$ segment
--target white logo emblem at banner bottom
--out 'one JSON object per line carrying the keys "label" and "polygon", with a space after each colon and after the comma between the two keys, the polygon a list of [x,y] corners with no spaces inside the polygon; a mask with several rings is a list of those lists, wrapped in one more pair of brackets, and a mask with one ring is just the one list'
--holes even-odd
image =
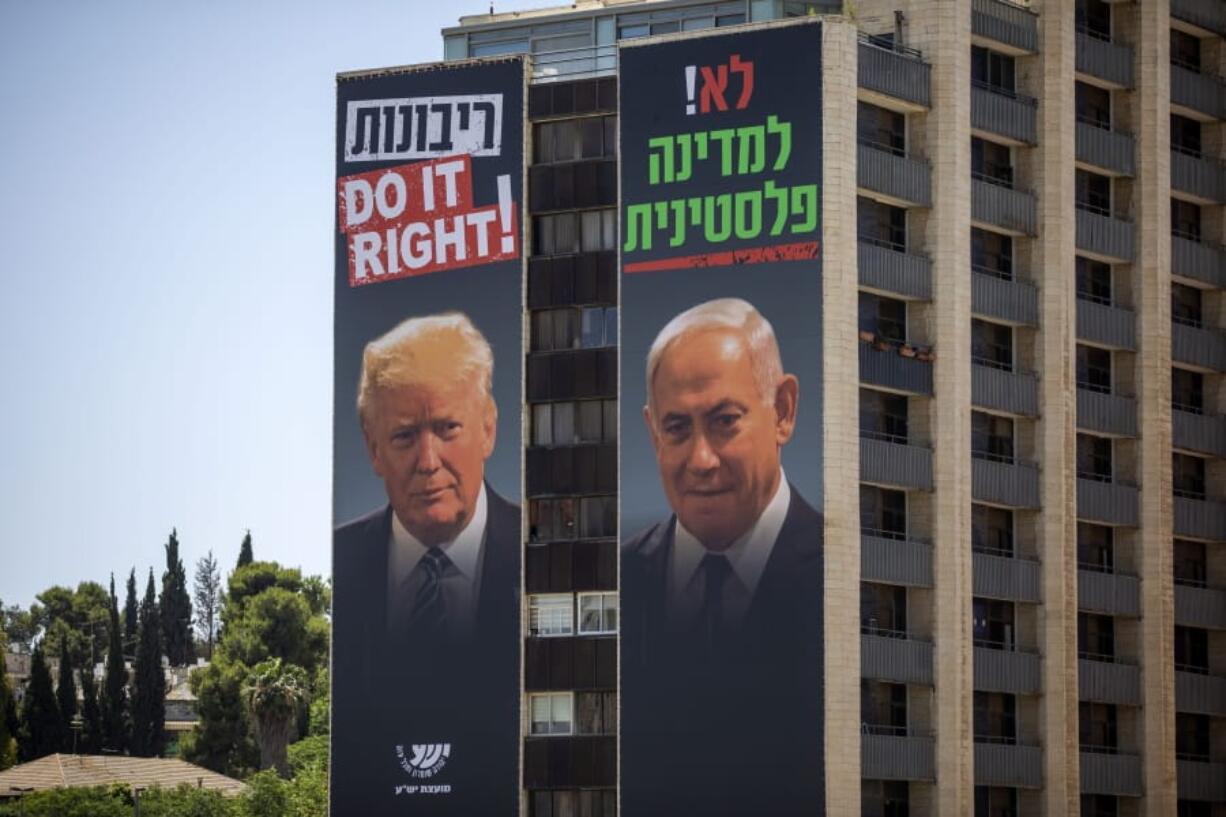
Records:
{"label": "white logo emblem at banner bottom", "polygon": [[449,757],[451,749],[451,743],[435,743],[433,744],[413,744],[409,746],[410,751],[406,757],[405,745],[396,745],[396,753],[402,768],[412,777],[418,779],[428,779],[439,773],[445,766]]}

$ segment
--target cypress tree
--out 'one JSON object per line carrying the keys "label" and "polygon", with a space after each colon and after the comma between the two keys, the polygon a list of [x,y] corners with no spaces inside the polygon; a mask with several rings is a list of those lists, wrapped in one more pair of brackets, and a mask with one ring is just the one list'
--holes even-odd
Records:
{"label": "cypress tree", "polygon": [[121,628],[112,575],[111,582],[111,607],[108,631],[109,640],[103,688],[100,697],[101,719],[101,748],[119,752],[126,751],[129,743],[129,721],[127,691],[127,673],[124,662]]}
{"label": "cypress tree", "polygon": [[82,714],[83,728],[78,745],[78,751],[83,754],[97,754],[101,751],[102,739],[102,722],[98,688],[91,668],[86,668],[81,671]]}
{"label": "cypress tree", "polygon": [[178,532],[173,529],[165,546],[166,569],[162,576],[162,592],[160,602],[160,609],[162,636],[165,652],[171,666],[183,666],[192,662],[194,652],[192,640],[192,605],[187,585],[186,572],[179,554]]}
{"label": "cypress tree", "polygon": [[67,645],[67,638],[61,639],[60,660],[56,692],[56,700],[60,717],[63,740],[60,750],[67,753],[73,751],[73,739],[72,722],[77,713],[77,693],[73,667]]}
{"label": "cypress tree", "polygon": [[242,542],[236,568],[240,568],[250,564],[254,561],[253,552],[252,539],[249,529],[246,533]]}
{"label": "cypress tree", "polygon": [[146,593],[140,607],[137,652],[135,661],[132,700],[132,755],[144,757],[159,757],[164,749],[165,707],[166,684],[162,664],[162,652],[158,610],[153,574],[150,570]]}
{"label": "cypress tree", "polygon": [[40,644],[33,652],[29,685],[23,705],[20,728],[19,757],[23,763],[60,751],[63,743],[62,727],[50,673]]}
{"label": "cypress tree", "polygon": [[126,598],[123,613],[123,645],[130,652],[134,652],[136,642],[138,625],[138,613],[137,588],[134,567],[130,572],[127,582],[126,591]]}
{"label": "cypress tree", "polygon": [[[19,732],[19,722],[17,714],[15,698],[6,672],[0,671],[0,770],[6,769],[16,762],[16,739]],[[3,638],[0,634],[0,647],[3,647]]]}

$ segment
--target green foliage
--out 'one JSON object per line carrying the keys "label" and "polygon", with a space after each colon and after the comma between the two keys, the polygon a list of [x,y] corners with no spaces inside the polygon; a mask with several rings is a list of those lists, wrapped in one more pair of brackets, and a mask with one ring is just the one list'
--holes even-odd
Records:
{"label": "green foliage", "polygon": [[134,652],[138,636],[139,618],[139,609],[137,595],[137,584],[135,576],[135,568],[130,571],[126,587],[126,598],[123,611],[123,642],[127,650]]}
{"label": "green foliage", "polygon": [[87,754],[99,754],[102,744],[102,720],[97,683],[91,668],[86,668],[80,673],[82,702],[82,707],[81,711],[83,723],[79,746],[82,753]]}
{"label": "green foliage", "polygon": [[229,619],[242,611],[248,599],[258,595],[273,587],[278,587],[297,595],[302,589],[303,581],[299,570],[291,568],[283,568],[275,562],[253,562],[238,568],[230,575],[226,600],[222,615],[223,623],[228,625]]}
{"label": "green foliage", "polygon": [[94,582],[80,582],[75,591],[67,587],[53,586],[37,596],[38,601],[30,608],[31,623],[43,632],[44,639],[55,645],[66,637],[73,664],[77,666],[93,665],[101,659],[103,647],[106,643],[109,608],[109,599],[106,589]]}
{"label": "green foliage", "polygon": [[141,817],[230,817],[237,812],[237,800],[228,799],[218,792],[205,789],[199,789],[186,784],[182,784],[175,789],[151,788],[141,794],[140,811]]}
{"label": "green foliage", "polygon": [[194,599],[196,614],[196,626],[202,642],[207,644],[207,653],[211,660],[213,653],[222,598],[221,579],[218,564],[211,550],[197,561],[194,580]]}
{"label": "green foliage", "polygon": [[247,780],[248,788],[240,800],[238,814],[242,817],[290,817],[289,807],[290,801],[289,792],[290,786],[272,771],[265,771],[254,775]]}
{"label": "green foliage", "polygon": [[73,721],[77,713],[77,699],[74,668],[68,652],[66,640],[60,640],[60,661],[56,692],[56,700],[61,722],[61,732],[63,736],[63,742],[59,751],[69,752],[73,750],[74,737],[73,732]]}
{"label": "green foliage", "polygon": [[327,658],[327,622],[312,616],[308,605],[302,596],[278,586],[268,589],[246,600],[237,616],[230,615],[221,648],[234,659],[251,666],[272,658],[279,658],[302,667],[311,673]]}
{"label": "green foliage", "polygon": [[112,576],[106,666],[103,687],[100,698],[101,718],[101,748],[123,753],[130,743],[130,717],[127,693],[128,676],[124,661],[121,629],[116,598],[113,592],[114,584]]}
{"label": "green foliage", "polygon": [[162,651],[159,613],[153,575],[150,571],[145,594],[139,610],[138,641],[133,680],[131,754],[144,757],[159,757],[164,749],[165,696],[166,692],[165,677],[162,667]]}
{"label": "green foliage", "polygon": [[194,650],[192,638],[192,603],[187,587],[186,572],[179,554],[179,544],[176,530],[172,531],[165,546],[166,568],[162,575],[160,606],[162,635],[165,654],[171,666],[184,666],[190,664],[194,658]]}
{"label": "green foliage", "polygon": [[289,777],[289,767],[286,755],[288,742],[302,709],[309,699],[309,686],[306,673],[301,667],[284,663],[277,657],[254,666],[243,684],[242,692],[244,703],[256,728],[256,736],[261,752],[261,769],[275,768],[282,777]]}
{"label": "green foliage", "polygon": [[131,817],[133,811],[130,796],[124,788],[113,787],[63,788],[33,793],[0,808],[1,817],[17,817],[21,815],[28,817]]}
{"label": "green foliage", "polygon": [[[16,740],[19,730],[19,722],[17,714],[15,698],[7,673],[0,670],[0,771],[9,768],[17,761],[17,747]],[[4,634],[0,632],[0,654],[6,647]]]}
{"label": "green foliage", "polygon": [[19,758],[23,763],[60,751],[64,741],[63,731],[52,683],[51,675],[46,663],[41,644],[33,651],[30,680],[23,704],[20,723]]}
{"label": "green foliage", "polygon": [[326,615],[331,613],[332,598],[331,579],[323,579],[322,577],[313,575],[305,578],[302,583],[302,593],[308,604],[313,615]]}
{"label": "green foliage", "polygon": [[328,774],[325,767],[317,766],[305,769],[288,782],[289,802],[288,816],[293,817],[325,817],[328,813]]}
{"label": "green foliage", "polygon": [[208,666],[193,671],[190,678],[191,689],[196,697],[200,722],[190,734],[185,736],[181,744],[181,756],[186,760],[232,776],[239,776],[258,765],[258,751],[251,735],[241,694],[242,685],[248,673],[247,667],[230,659],[220,652]]}
{"label": "green foliage", "polygon": [[0,627],[7,638],[9,644],[18,649],[27,652],[32,649],[34,640],[38,633],[38,625],[30,610],[25,610],[18,605],[12,605],[6,608],[0,609]]}
{"label": "green foliage", "polygon": [[326,772],[329,764],[330,736],[325,734],[308,737],[290,744],[287,751],[290,770],[295,777],[310,769],[321,769]]}
{"label": "green foliage", "polygon": [[240,552],[235,569],[244,567],[253,563],[254,559],[251,532],[247,530],[240,547]]}

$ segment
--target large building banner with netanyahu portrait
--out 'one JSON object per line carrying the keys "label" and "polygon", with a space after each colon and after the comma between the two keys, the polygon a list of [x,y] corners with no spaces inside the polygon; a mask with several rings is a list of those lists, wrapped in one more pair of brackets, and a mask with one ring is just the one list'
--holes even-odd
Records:
{"label": "large building banner with netanyahu portrait", "polygon": [[822,548],[820,179],[821,175],[820,23],[808,22],[726,34],[700,35],[620,47],[622,336],[621,357],[621,725],[622,813],[627,817],[691,814],[707,817],[816,815],[823,814]]}
{"label": "large building banner with netanyahu portrait", "polygon": [[525,63],[520,57],[487,61],[386,70],[338,76],[336,150],[334,477],[331,813],[340,816],[514,814],[518,808],[519,668],[521,558],[522,224]]}

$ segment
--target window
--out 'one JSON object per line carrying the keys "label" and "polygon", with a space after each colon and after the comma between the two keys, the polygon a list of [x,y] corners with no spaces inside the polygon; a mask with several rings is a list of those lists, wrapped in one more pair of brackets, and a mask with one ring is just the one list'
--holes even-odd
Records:
{"label": "window", "polygon": [[861,680],[861,709],[862,731],[868,734],[880,734],[902,736],[907,735],[907,692],[905,684],[889,683],[877,681]]}
{"label": "window", "polygon": [[1102,572],[1114,572],[1114,532],[1112,527],[1082,522],[1077,522],[1077,542],[1078,564],[1080,568]]}
{"label": "window", "polygon": [[617,344],[618,311],[616,307],[585,307],[580,312],[579,327],[580,325],[579,344],[580,348],[595,348],[613,346]]}
{"label": "window", "polygon": [[861,331],[872,332],[877,338],[894,343],[900,343],[906,340],[906,301],[863,292],[859,292],[859,327]]}
{"label": "window", "polygon": [[1012,93],[1016,90],[1015,81],[1015,63],[1013,57],[995,52],[979,46],[972,46],[971,53],[972,82],[976,84],[988,86],[994,90]]}
{"label": "window", "polygon": [[863,197],[857,197],[857,233],[860,240],[902,252],[906,251],[906,210]]}
{"label": "window", "polygon": [[566,497],[529,500],[529,542],[540,543],[554,541],[571,541],[596,538],[608,538],[616,535],[616,496],[595,496],[582,498]]}
{"label": "window", "polygon": [[1201,72],[1201,52],[1199,39],[1191,34],[1172,28],[1170,32],[1170,63],[1197,73]]}
{"label": "window", "polygon": [[1077,433],[1077,478],[1088,479],[1103,482],[1113,482],[1113,448],[1111,439],[1087,434]]}
{"label": "window", "polygon": [[1192,760],[1205,762],[1210,760],[1210,721],[1207,715],[1176,712],[1176,754],[1179,759]]}
{"label": "window", "polygon": [[1172,235],[1197,242],[1201,242],[1201,209],[1198,205],[1182,200],[1171,198],[1171,231]]}
{"label": "window", "polygon": [[860,432],[862,437],[904,444],[908,442],[908,400],[906,396],[891,394],[870,389],[860,388]]}
{"label": "window", "polygon": [[862,485],[860,489],[860,513],[862,533],[888,539],[905,540],[907,536],[906,494],[902,491],[881,488],[876,486]]}
{"label": "window", "polygon": [[1111,96],[1109,91],[1083,82],[1077,81],[1075,85],[1075,95],[1076,117],[1078,121],[1106,130],[1110,130],[1112,125],[1111,110]]}
{"label": "window", "polygon": [[616,633],[618,629],[618,615],[619,605],[618,594],[614,592],[605,592],[601,593],[582,593],[578,594],[579,614],[579,634],[586,635]]}
{"label": "window", "polygon": [[1174,642],[1175,665],[1177,670],[1202,674],[1207,674],[1209,670],[1208,649],[1208,631],[1200,628],[1188,627],[1176,625],[1175,629]]}
{"label": "window", "polygon": [[532,405],[532,444],[537,446],[568,445],[602,442],[615,442],[617,438],[617,400],[588,400],[575,402],[540,403]]}
{"label": "window", "polygon": [[526,38],[507,40],[483,43],[475,43],[471,45],[469,56],[474,57],[486,57],[520,53],[527,53],[529,49],[529,44]]}
{"label": "window", "polygon": [[901,586],[881,584],[869,582],[861,582],[861,625],[863,633],[899,638],[907,638],[906,603],[906,589]]}
{"label": "window", "polygon": [[616,249],[616,211],[611,208],[577,213],[572,212],[538,216],[533,217],[534,247],[534,255],[557,255],[599,251]]}
{"label": "window", "polygon": [[1082,751],[1114,753],[1118,747],[1117,709],[1115,704],[1097,703],[1082,701],[1079,705],[1079,743]]}
{"label": "window", "polygon": [[1010,147],[975,137],[971,138],[972,174],[974,178],[1012,189],[1014,182],[1013,168]]}
{"label": "window", "polygon": [[1076,293],[1078,298],[1110,306],[1113,302],[1111,268],[1109,264],[1078,256],[1075,261],[1076,277]]}
{"label": "window", "polygon": [[1017,789],[1009,787],[1001,787],[976,785],[975,790],[975,817],[1017,817]]}
{"label": "window", "polygon": [[603,538],[616,536],[617,527],[616,523],[617,501],[616,496],[597,496],[580,499],[580,535],[582,539]]}
{"label": "window", "polygon": [[976,319],[972,319],[972,359],[974,363],[988,366],[1006,371],[1013,371],[1013,331],[1011,326]]}
{"label": "window", "polygon": [[616,115],[606,115],[541,123],[534,125],[534,164],[544,164],[614,156],[616,152]]}
{"label": "window", "polygon": [[1076,349],[1076,384],[1078,388],[1105,394],[1112,394],[1112,353],[1108,350],[1077,344]]}
{"label": "window", "polygon": [[1114,795],[1092,794],[1081,794],[1080,799],[1080,811],[1081,817],[1118,817],[1117,799]]}
{"label": "window", "polygon": [[1106,216],[1111,216],[1111,181],[1110,177],[1077,168],[1075,179],[1075,203],[1078,208]]}
{"label": "window", "polygon": [[1171,313],[1173,322],[1198,328],[1203,327],[1202,293],[1199,289],[1181,284],[1171,283]]}
{"label": "window", "polygon": [[1079,657],[1093,660],[1111,662],[1115,660],[1115,638],[1114,617],[1084,612],[1078,612],[1078,647]]}
{"label": "window", "polygon": [[1007,280],[1013,280],[1013,241],[1011,236],[976,228],[971,228],[971,261],[973,270]]}
{"label": "window", "polygon": [[1173,539],[1173,564],[1174,580],[1176,584],[1180,584],[1201,587],[1206,586],[1207,569],[1205,544],[1201,542],[1179,539]]}
{"label": "window", "polygon": [[617,704],[615,692],[576,692],[575,697],[576,721],[576,733],[592,735],[615,735],[617,731]]}
{"label": "window", "polygon": [[550,594],[529,596],[529,611],[530,633],[533,636],[543,637],[572,635],[574,630],[573,599],[572,594]]}
{"label": "window", "polygon": [[1175,409],[1196,414],[1202,414],[1204,410],[1204,377],[1202,373],[1192,371],[1179,368],[1172,368],[1172,404]]}
{"label": "window", "polygon": [[529,695],[529,708],[531,719],[531,735],[568,735],[573,733],[573,692],[559,692],[557,693],[533,693]]}
{"label": "window", "polygon": [[1206,462],[1204,458],[1178,453],[1172,454],[1173,486],[1175,496],[1201,500],[1206,498],[1205,466]]}
{"label": "window", "polygon": [[972,428],[971,451],[973,457],[1008,463],[1014,462],[1014,420],[1008,418],[977,411],[972,411]]}
{"label": "window", "polygon": [[1014,556],[1014,516],[1011,510],[973,503],[972,508],[972,549],[977,552],[1009,557]]}
{"label": "window", "polygon": [[861,817],[909,817],[909,789],[907,781],[871,780],[865,779],[862,783]]}
{"label": "window", "polygon": [[1103,0],[1077,0],[1075,11],[1075,19],[1077,30],[1099,39],[1110,41],[1111,35],[1111,7]]}
{"label": "window", "polygon": [[597,348],[615,345],[617,341],[617,307],[587,307],[538,310],[532,313],[531,351],[550,351],[583,348]]}
{"label": "window", "polygon": [[974,691],[974,740],[980,742],[1011,744],[1016,743],[1016,698],[1014,694]]}
{"label": "window", "polygon": [[1015,621],[1014,602],[987,599],[975,597],[972,601],[972,611],[973,639],[975,646],[1011,651],[1014,649]]}
{"label": "window", "polygon": [[860,143],[901,156],[906,154],[906,137],[905,118],[903,114],[864,102],[858,102],[857,137]]}
{"label": "window", "polygon": [[1175,114],[1170,114],[1170,128],[1172,149],[1199,158],[1202,154],[1202,128],[1201,123],[1195,120]]}

